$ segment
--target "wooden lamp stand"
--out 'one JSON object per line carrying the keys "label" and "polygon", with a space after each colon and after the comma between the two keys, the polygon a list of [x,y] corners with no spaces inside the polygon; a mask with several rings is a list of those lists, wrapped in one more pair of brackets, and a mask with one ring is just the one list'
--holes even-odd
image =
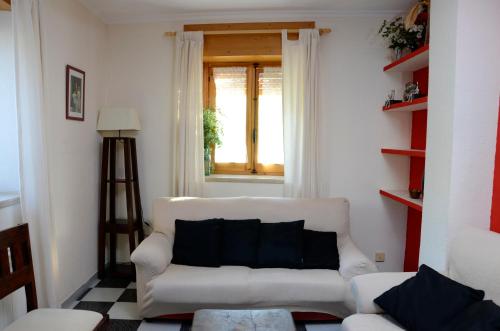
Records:
{"label": "wooden lamp stand", "polygon": [[[143,222],[143,216],[140,197],[138,171],[137,162],[136,143],[135,138],[125,137],[103,137],[103,143],[101,177],[100,190],[100,201],[98,235],[98,278],[105,278],[106,235],[109,234],[109,269],[111,276],[132,278],[135,277],[135,269],[132,263],[125,265],[118,265],[116,261],[117,234],[124,234],[128,235],[130,253],[132,253],[138,244],[144,239]],[[116,185],[125,185],[126,201],[126,219],[120,219],[116,217]],[[116,178],[116,158],[118,141],[123,146],[124,152],[124,160],[125,178]],[[136,231],[137,233],[138,242],[136,244]]]}

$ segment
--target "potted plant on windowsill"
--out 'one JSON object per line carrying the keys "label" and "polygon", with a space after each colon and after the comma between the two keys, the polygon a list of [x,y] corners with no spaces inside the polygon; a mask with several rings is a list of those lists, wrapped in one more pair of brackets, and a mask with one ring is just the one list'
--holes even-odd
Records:
{"label": "potted plant on windowsill", "polygon": [[208,107],[203,110],[203,118],[204,140],[204,159],[205,175],[209,176],[213,171],[211,156],[211,152],[213,147],[221,145],[222,128],[218,119],[217,118],[217,113],[215,109]]}

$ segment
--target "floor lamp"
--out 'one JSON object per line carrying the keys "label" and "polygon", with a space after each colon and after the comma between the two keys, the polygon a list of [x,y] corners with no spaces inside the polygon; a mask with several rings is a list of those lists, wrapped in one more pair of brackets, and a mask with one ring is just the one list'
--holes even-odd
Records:
{"label": "floor lamp", "polygon": [[[116,264],[117,234],[124,234],[128,236],[130,254],[144,238],[143,225],[143,218],[139,186],[136,146],[135,138],[122,135],[122,131],[137,131],[141,129],[137,112],[130,108],[109,108],[100,109],[97,126],[97,130],[103,134],[100,192],[100,199],[98,227],[98,275],[100,279],[105,276],[106,250],[106,237],[109,233],[109,271],[112,276],[132,278],[135,276],[135,269],[132,263],[122,264]],[[124,185],[126,198],[126,218],[118,218],[116,214],[116,190],[118,185]],[[123,148],[124,158],[124,177],[117,179],[116,170],[116,159],[118,148]],[[138,240],[136,243],[136,231]]]}

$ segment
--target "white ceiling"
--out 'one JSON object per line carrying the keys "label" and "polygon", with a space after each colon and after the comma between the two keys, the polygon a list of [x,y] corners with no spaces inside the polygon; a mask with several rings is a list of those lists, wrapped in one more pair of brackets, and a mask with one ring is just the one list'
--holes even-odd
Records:
{"label": "white ceiling", "polygon": [[416,0],[79,0],[83,4],[104,21],[110,23],[156,20],[163,18],[167,20],[178,19],[185,19],[191,14],[212,16],[237,13],[242,14],[248,11],[255,12],[264,11],[268,12],[273,11],[280,16],[287,15],[325,15],[360,14],[390,12],[400,12],[408,9]]}

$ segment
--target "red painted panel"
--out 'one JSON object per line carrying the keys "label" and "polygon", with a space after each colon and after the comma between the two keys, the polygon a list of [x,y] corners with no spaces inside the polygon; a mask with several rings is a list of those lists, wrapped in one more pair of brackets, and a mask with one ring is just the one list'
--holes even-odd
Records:
{"label": "red painted panel", "polygon": [[[421,230],[422,212],[414,209],[408,208],[406,242],[404,266],[404,271],[417,271],[419,263],[419,255],[421,235]],[[411,149],[426,149],[427,115],[427,110],[422,111],[417,111],[412,113],[412,121],[411,144]],[[422,179],[424,175],[425,167],[425,158],[410,157],[410,177],[409,184],[410,188],[415,188],[422,189]],[[428,67],[418,70],[413,73],[413,81],[419,83],[420,91],[422,95],[427,96],[428,92]]]}
{"label": "red painted panel", "polygon": [[406,243],[404,265],[404,272],[414,271],[418,271],[419,259],[419,254],[421,234],[421,228],[422,212],[416,210],[408,207],[407,222]]}
{"label": "red painted panel", "polygon": [[421,96],[427,96],[428,94],[428,79],[429,67],[425,67],[414,72],[413,75],[413,82],[418,82]]}
{"label": "red painted panel", "polygon": [[[412,124],[411,147],[413,149],[418,149],[425,150],[426,146],[426,138],[427,116],[427,111],[417,111],[412,113]],[[422,189],[422,178],[424,173],[425,167],[425,159],[415,157],[411,157],[410,164],[410,173],[409,188],[415,188]]]}
{"label": "red painted panel", "polygon": [[492,200],[491,217],[491,230],[500,233],[500,114],[499,119],[497,133],[497,142],[496,147],[495,166],[494,173],[493,190]]}

